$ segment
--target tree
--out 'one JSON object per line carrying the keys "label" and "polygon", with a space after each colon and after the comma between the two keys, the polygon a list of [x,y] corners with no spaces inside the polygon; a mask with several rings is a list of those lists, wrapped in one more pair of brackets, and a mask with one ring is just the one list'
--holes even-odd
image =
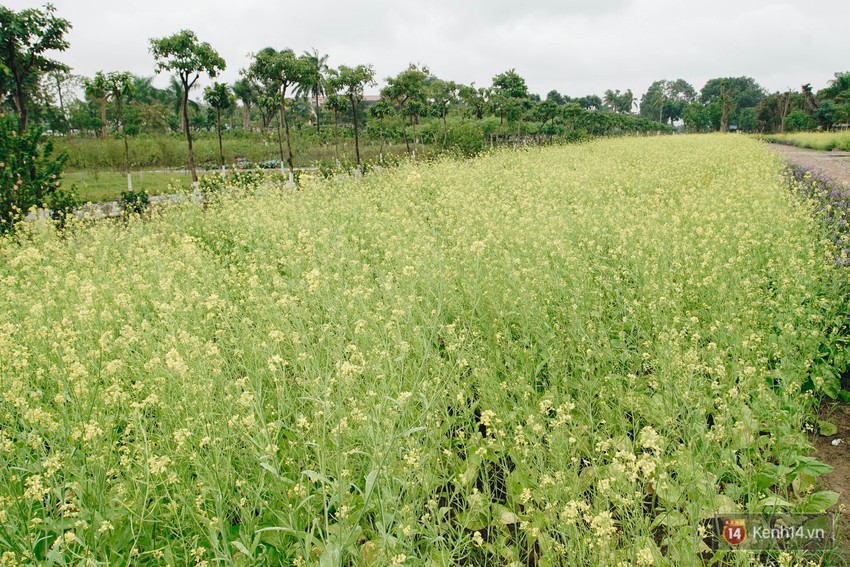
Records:
{"label": "tree", "polygon": [[602,100],[599,96],[595,95],[586,95],[588,96],[581,97],[575,100],[574,102],[578,103],[581,108],[585,110],[597,110],[602,108],[603,104]]}
{"label": "tree", "polygon": [[334,81],[334,77],[329,77],[327,84],[327,95],[325,101],[325,106],[334,113],[334,143],[336,163],[338,168],[340,164],[340,160],[338,140],[339,115],[347,111],[348,107],[347,99],[336,92],[338,89]]}
{"label": "tree", "polygon": [[553,89],[547,93],[546,100],[551,101],[558,105],[563,105],[571,101],[570,100],[569,97],[566,97],[557,91]]}
{"label": "tree", "polygon": [[216,122],[220,156],[220,166],[224,176],[225,164],[223,150],[221,126],[221,118],[222,112],[231,108],[234,106],[234,96],[229,87],[224,83],[216,82],[205,88],[204,95],[204,99],[206,103],[216,111]]}
{"label": "tree", "polygon": [[836,100],[844,93],[849,93],[844,96],[850,96],[850,72],[843,73],[835,73],[833,79],[829,81],[829,86],[818,92],[817,97],[820,100]]}
{"label": "tree", "polygon": [[[286,159],[289,169],[290,184],[294,182],[294,166],[289,123],[286,112],[286,97],[289,90],[302,81],[305,73],[306,64],[304,60],[297,57],[291,49],[285,49],[279,52],[272,48],[266,48],[255,55],[246,75],[261,84],[267,100],[272,96],[279,103],[279,129],[281,122],[284,128],[287,151]],[[284,156],[281,150],[281,161],[283,162]]]}
{"label": "tree", "polygon": [[547,123],[554,120],[560,113],[561,106],[554,100],[547,97],[547,100],[536,104],[534,108],[534,116],[540,123],[539,131],[543,132],[544,129]]}
{"label": "tree", "polygon": [[237,99],[241,100],[244,107],[243,126],[243,130],[249,130],[250,126],[250,122],[251,108],[258,103],[259,93],[256,84],[245,77],[234,82],[232,86],[232,90]]}
{"label": "tree", "polygon": [[107,108],[109,95],[107,87],[107,80],[105,75],[102,71],[98,71],[91,79],[84,78],[84,91],[87,98],[98,104],[100,111],[100,123],[101,139],[105,139],[107,135]]}
{"label": "tree", "polygon": [[630,88],[622,93],[619,90],[613,91],[609,89],[605,91],[604,98],[604,106],[613,112],[625,114],[631,113],[631,111],[635,103],[635,98]]}
{"label": "tree", "polygon": [[456,102],[458,97],[458,87],[456,83],[452,81],[446,81],[439,79],[434,79],[427,87],[427,95],[431,102],[434,113],[442,122],[443,135],[442,148],[445,149],[448,135],[447,118],[450,106]]}
{"label": "tree", "polygon": [[369,112],[371,116],[379,120],[380,143],[379,156],[379,163],[383,164],[384,134],[384,119],[393,114],[393,107],[388,101],[381,100],[369,107]]}
{"label": "tree", "polygon": [[488,96],[487,89],[483,88],[476,89],[473,85],[460,85],[458,88],[458,96],[465,108],[463,115],[467,114],[479,120],[483,119],[484,113],[486,109]]}
{"label": "tree", "polygon": [[304,74],[298,88],[299,94],[312,95],[315,104],[314,109],[317,133],[320,133],[320,114],[319,97],[325,95],[325,76],[328,70],[327,60],[329,55],[320,55],[319,51],[315,48],[310,52],[304,52],[302,57],[305,62],[305,69]]}
{"label": "tree", "polygon": [[179,78],[182,88],[182,101],[183,125],[186,134],[188,149],[189,164],[195,189],[197,191],[198,178],[196,173],[191,132],[189,125],[188,114],[189,91],[196,83],[202,72],[214,79],[226,66],[225,60],[207,43],[199,41],[195,33],[190,30],[182,30],[175,34],[161,38],[150,38],[150,49],[155,59],[157,72],[167,71],[174,72]]}
{"label": "tree", "polygon": [[500,119],[500,125],[506,118],[508,122],[517,124],[517,138],[521,127],[520,119],[531,106],[528,88],[525,81],[513,68],[493,77],[490,100],[493,107]]}
{"label": "tree", "polygon": [[810,82],[801,86],[801,92],[803,96],[804,101],[803,110],[809,115],[813,114],[818,107],[819,106],[818,102],[813,93],[812,88]]}
{"label": "tree", "polygon": [[359,65],[355,67],[349,67],[341,64],[337,72],[336,83],[344,92],[348,99],[352,109],[355,143],[355,152],[356,166],[359,172],[361,161],[359,147],[358,120],[358,108],[364,94],[364,90],[366,86],[375,86],[374,78],[375,72],[371,65]]}
{"label": "tree", "polygon": [[681,119],[684,112],[688,105],[696,99],[696,92],[692,86],[681,78],[675,81],[663,80],[655,81],[641,98],[640,105],[640,116],[663,123],[669,121],[672,127],[674,122]]}
{"label": "tree", "polygon": [[[804,104],[804,99],[802,94],[794,93],[789,90],[785,92],[777,92],[772,94],[761,100],[755,110],[756,128],[761,132],[785,132],[786,120],[793,109],[801,109]],[[743,129],[747,129],[743,125],[739,125]],[[744,122],[740,118],[738,122]]]}
{"label": "tree", "polygon": [[709,110],[706,106],[699,102],[694,102],[685,107],[682,114],[682,118],[684,122],[685,128],[688,132],[706,132],[712,130],[712,122]]}
{"label": "tree", "polygon": [[816,128],[818,123],[815,117],[801,110],[793,110],[788,114],[785,124],[786,129],[793,132],[798,131],[812,130]]}
{"label": "tree", "polygon": [[413,150],[412,155],[415,160],[416,133],[415,123],[425,106],[425,83],[430,73],[428,68],[410,64],[407,69],[395,76],[386,78],[387,85],[381,92],[381,98],[393,103],[402,119],[402,133],[406,146],[408,154],[411,154],[411,147],[406,128],[405,118],[408,118],[414,129],[413,138]]}
{"label": "tree", "polygon": [[528,88],[524,79],[516,73],[514,68],[493,77],[492,86],[505,96],[511,98],[520,99],[529,98],[529,93]]}
{"label": "tree", "polygon": [[70,46],[64,36],[71,28],[71,24],[67,20],[54,16],[55,8],[47,3],[43,9],[24,9],[18,13],[0,5],[0,58],[0,74],[8,76],[13,103],[18,114],[18,129],[22,132],[26,129],[29,118],[29,103],[42,75],[49,72],[70,69],[65,65],[44,55],[49,51],[63,51]]}
{"label": "tree", "polygon": [[715,127],[721,131],[728,131],[730,122],[738,120],[738,111],[742,111],[747,108],[755,108],[761,100],[765,98],[766,92],[755,80],[749,77],[743,76],[739,77],[722,77],[709,80],[701,90],[700,99],[703,104],[710,105],[715,102],[719,108],[719,119]]}
{"label": "tree", "polygon": [[129,149],[127,135],[127,129],[124,114],[125,100],[129,101],[133,93],[133,78],[131,74],[127,72],[120,73],[116,72],[110,72],[105,77],[105,87],[107,96],[113,100],[116,108],[117,126],[121,129],[124,148],[124,163],[128,184],[128,190],[132,191],[132,181],[130,169],[129,154]]}
{"label": "tree", "polygon": [[68,92],[76,90],[81,84],[80,77],[71,74],[69,70],[63,69],[56,69],[45,74],[46,84],[46,90],[58,100],[60,123],[50,128],[65,133],[68,131],[68,114],[65,102],[65,97]]}

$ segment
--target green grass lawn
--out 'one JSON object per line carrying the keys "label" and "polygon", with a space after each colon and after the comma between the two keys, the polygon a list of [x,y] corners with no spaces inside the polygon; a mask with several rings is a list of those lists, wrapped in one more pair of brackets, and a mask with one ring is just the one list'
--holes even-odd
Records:
{"label": "green grass lawn", "polygon": [[[79,199],[85,202],[109,201],[119,199],[121,192],[127,190],[127,181],[126,174],[119,172],[89,171],[69,171],[64,174],[64,183],[66,187],[73,188]],[[180,172],[138,171],[132,173],[133,190],[144,190],[150,195],[159,195],[191,187],[191,174],[187,172]]]}

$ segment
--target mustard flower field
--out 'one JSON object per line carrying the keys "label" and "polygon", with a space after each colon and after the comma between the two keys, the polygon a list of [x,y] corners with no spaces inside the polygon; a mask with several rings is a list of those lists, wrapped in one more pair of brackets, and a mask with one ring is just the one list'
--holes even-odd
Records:
{"label": "mustard flower field", "polygon": [[820,394],[835,395],[847,274],[807,202],[790,192],[779,161],[761,142],[720,135],[617,139],[567,147],[503,152],[469,161],[404,166],[358,179],[307,184],[300,191],[267,185],[208,203],[176,205],[144,219],[75,226],[61,234],[32,223],[0,243],[0,565],[502,565],[523,566],[590,565],[791,564],[796,558],[708,550],[702,521],[717,513],[775,510],[821,513],[835,503],[837,494],[817,489],[817,477],[830,469],[807,455]]}

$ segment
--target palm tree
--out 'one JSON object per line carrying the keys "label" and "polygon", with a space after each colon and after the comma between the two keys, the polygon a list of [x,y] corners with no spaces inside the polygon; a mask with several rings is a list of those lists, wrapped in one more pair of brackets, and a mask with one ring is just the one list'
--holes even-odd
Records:
{"label": "palm tree", "polygon": [[[172,76],[170,80],[168,88],[164,90],[163,96],[164,98],[163,102],[172,108],[176,115],[179,121],[181,131],[185,134],[185,121],[183,115],[184,111],[182,102],[183,98],[183,87],[179,80]],[[196,111],[200,109],[199,105],[191,99],[187,99],[186,113],[191,108]]]}
{"label": "palm tree", "polygon": [[242,78],[234,82],[231,89],[238,99],[242,102],[245,109],[243,120],[243,130],[250,130],[250,115],[251,107],[258,103],[259,93],[257,85],[252,81],[246,78]]}
{"label": "palm tree", "polygon": [[802,85],[801,89],[804,99],[804,109],[808,114],[812,114],[819,106],[819,105],[813,93],[811,83],[806,84]]}
{"label": "palm tree", "polygon": [[315,114],[317,131],[320,132],[320,117],[319,97],[324,96],[326,92],[325,85],[325,78],[328,67],[327,63],[328,55],[321,55],[317,49],[313,48],[312,52],[305,51],[301,57],[307,62],[307,69],[304,75],[302,82],[296,87],[296,96],[312,96],[315,104],[313,109]]}

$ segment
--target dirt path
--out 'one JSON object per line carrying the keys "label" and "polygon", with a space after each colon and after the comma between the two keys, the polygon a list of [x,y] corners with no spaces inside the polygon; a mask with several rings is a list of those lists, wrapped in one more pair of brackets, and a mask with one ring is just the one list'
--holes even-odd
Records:
{"label": "dirt path", "polygon": [[[850,405],[837,403],[824,403],[821,410],[821,418],[835,424],[838,430],[837,434],[832,436],[816,436],[811,440],[814,448],[813,456],[819,460],[834,467],[834,472],[821,478],[822,488],[840,493],[838,510],[841,515],[841,525],[839,529],[838,540],[843,543],[845,549],[850,549],[850,488]],[[846,556],[842,558],[846,563],[850,558]],[[832,444],[837,440],[837,444]]]}
{"label": "dirt path", "polygon": [[838,151],[822,151],[806,149],[782,144],[770,144],[769,147],[791,164],[813,170],[819,173],[824,177],[850,188],[850,152]]}

